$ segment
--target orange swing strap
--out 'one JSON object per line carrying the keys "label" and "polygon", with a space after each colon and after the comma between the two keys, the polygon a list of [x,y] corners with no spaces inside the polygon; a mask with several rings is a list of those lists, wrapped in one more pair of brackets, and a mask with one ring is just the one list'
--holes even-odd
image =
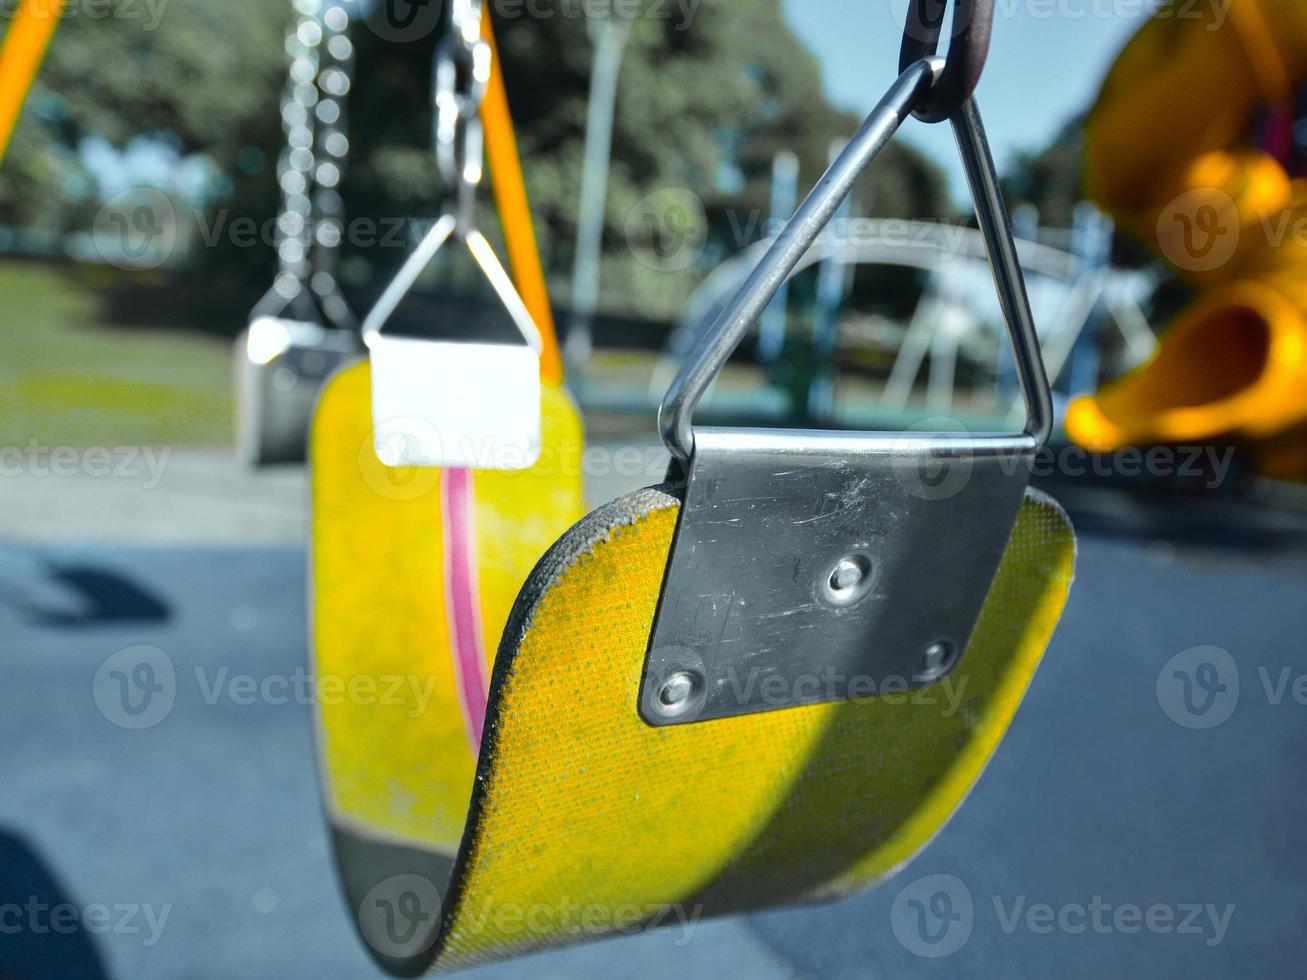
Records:
{"label": "orange swing strap", "polygon": [[59,22],[63,0],[22,0],[0,45],[0,164],[3,163],[10,140],[18,122],[29,91],[46,53],[53,33]]}
{"label": "orange swing strap", "polygon": [[501,60],[493,34],[490,9],[488,4],[483,11],[482,35],[493,51],[491,74],[481,110],[487,159],[492,178],[493,191],[515,284],[543,339],[541,374],[545,381],[560,385],[563,379],[563,366],[536,237],[534,231],[520,158],[510,113]]}

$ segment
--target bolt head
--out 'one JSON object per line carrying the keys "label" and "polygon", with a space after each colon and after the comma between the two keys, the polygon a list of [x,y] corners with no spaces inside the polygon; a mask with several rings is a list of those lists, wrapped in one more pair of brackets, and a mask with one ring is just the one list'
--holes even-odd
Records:
{"label": "bolt head", "polygon": [[843,592],[855,588],[865,577],[866,573],[862,565],[852,559],[845,558],[838,563],[831,576],[831,585],[834,590]]}
{"label": "bolt head", "polygon": [[837,562],[824,579],[819,580],[818,592],[826,601],[837,606],[847,606],[857,602],[867,595],[875,585],[874,563],[871,557],[861,552],[854,552],[846,555]]}
{"label": "bolt head", "polygon": [[658,694],[659,700],[665,707],[676,708],[688,701],[694,695],[696,688],[695,678],[686,672],[682,671],[669,676],[660,689]]}
{"label": "bolt head", "polygon": [[935,675],[944,673],[952,664],[954,657],[954,645],[947,641],[937,641],[929,646],[922,657],[922,675]]}

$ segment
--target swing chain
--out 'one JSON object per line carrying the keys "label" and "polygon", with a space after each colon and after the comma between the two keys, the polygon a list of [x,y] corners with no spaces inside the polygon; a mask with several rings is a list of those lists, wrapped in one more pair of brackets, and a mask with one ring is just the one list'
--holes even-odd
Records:
{"label": "swing chain", "polygon": [[318,95],[319,49],[322,31],[319,16],[320,0],[295,0],[295,16],[286,40],[286,52],[290,59],[289,74],[283,93],[281,116],[287,143],[278,164],[278,179],[282,195],[280,212],[276,222],[278,270],[274,285],[275,295],[288,304],[301,298],[310,277],[311,223],[312,206],[311,195],[314,160],[314,116]]}
{"label": "swing chain", "polygon": [[[926,122],[940,122],[954,116],[967,104],[978,84],[987,61],[994,17],[994,0],[954,0],[952,35],[944,66],[928,93],[914,112],[915,117]],[[933,58],[938,52],[948,0],[909,0],[900,57],[900,73],[914,63]]]}
{"label": "swing chain", "polygon": [[[496,294],[514,328],[524,338],[531,360],[524,376],[529,380],[519,392],[538,391],[539,360],[543,344],[540,332],[489,241],[474,223],[475,197],[483,175],[483,133],[480,108],[489,87],[492,63],[492,46],[481,34],[483,6],[480,0],[451,0],[447,30],[435,46],[431,87],[435,156],[446,193],[446,206],[371,309],[362,326],[362,336],[374,357],[374,393],[379,391],[377,351],[384,349],[383,328],[420,276],[452,238],[460,241]],[[429,447],[431,452],[415,452],[413,459],[449,458],[442,449]],[[401,379],[394,390],[404,391],[408,385]],[[403,372],[412,368],[400,355]],[[539,402],[536,396],[534,412],[538,423]],[[411,465],[436,465],[425,461]],[[448,350],[439,355],[448,361]],[[409,412],[408,417],[427,417]]]}
{"label": "swing chain", "polygon": [[482,0],[453,0],[450,10],[449,27],[436,46],[433,82],[434,140],[439,174],[446,187],[451,189],[457,204],[456,215],[460,228],[470,228],[476,191],[483,177],[483,151],[482,128],[479,112],[490,78],[491,48],[481,35]]}
{"label": "swing chain", "polygon": [[285,46],[291,63],[281,105],[281,116],[287,144],[277,166],[282,205],[275,226],[279,270],[272,291],[260,307],[295,305],[298,316],[314,320],[310,298],[316,294],[328,319],[339,328],[355,329],[358,323],[341,295],[334,275],[335,257],[344,236],[344,208],[339,189],[350,148],[346,130],[345,100],[352,86],[355,50],[348,35],[350,19],[344,0],[294,0],[295,15]]}
{"label": "swing chain", "polygon": [[350,150],[347,116],[347,99],[352,88],[355,63],[355,49],[349,35],[350,19],[348,10],[342,0],[331,0],[322,9],[323,38],[321,45],[318,100],[315,113],[318,128],[315,141],[316,160],[313,205],[316,222],[314,230],[314,259],[311,286],[329,318],[338,323],[345,321],[356,327],[353,315],[340,293],[335,276],[336,259],[345,234],[343,198],[340,191]]}

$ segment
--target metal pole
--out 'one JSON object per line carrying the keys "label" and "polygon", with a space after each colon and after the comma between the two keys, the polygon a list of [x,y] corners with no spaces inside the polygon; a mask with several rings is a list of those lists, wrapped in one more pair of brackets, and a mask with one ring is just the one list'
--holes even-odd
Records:
{"label": "metal pole", "polygon": [[631,22],[611,15],[587,20],[587,29],[596,48],[590,86],[584,165],[572,286],[572,313],[564,347],[565,358],[571,368],[582,371],[589,360],[593,349],[592,322],[598,299],[607,187],[619,73]]}
{"label": "metal pole", "polygon": [[[1082,264],[1082,275],[1101,282],[1110,264],[1113,223],[1089,202],[1082,202],[1075,208],[1072,235],[1072,251]],[[1067,383],[1069,395],[1090,394],[1097,389],[1101,361],[1100,340],[1102,322],[1105,311],[1103,304],[1099,301],[1087,317],[1072,349],[1068,368]]]}
{"label": "metal pole", "polygon": [[[797,155],[787,149],[774,156],[771,178],[770,214],[771,220],[782,225],[792,215],[797,203],[799,167]],[[763,362],[773,361],[781,354],[785,342],[789,286],[788,279],[781,287],[760,320],[759,357]]]}
{"label": "metal pole", "polygon": [[[848,237],[841,235],[840,223],[846,224],[852,212],[852,195],[846,196],[825,234],[835,234],[819,267],[817,290],[817,308],[813,334],[813,344],[817,367],[809,394],[808,417],[818,419],[829,418],[834,410],[835,380],[834,360],[838,339],[838,315],[850,285],[844,254]],[[837,140],[831,143],[827,162],[833,165],[843,150],[844,142]]]}

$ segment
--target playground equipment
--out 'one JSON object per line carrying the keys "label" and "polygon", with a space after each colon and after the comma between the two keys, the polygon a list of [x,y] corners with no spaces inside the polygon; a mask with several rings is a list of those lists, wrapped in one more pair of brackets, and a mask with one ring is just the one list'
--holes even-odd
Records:
{"label": "playground equipment", "polygon": [[593,319],[599,296],[600,268],[608,178],[619,73],[632,22],[614,7],[604,15],[587,15],[587,29],[595,50],[588,103],[580,213],[578,217],[578,237],[572,277],[572,317],[568,330],[566,355],[570,364],[583,367],[592,354]]}
{"label": "playground equipment", "polygon": [[23,0],[13,12],[0,49],[0,163],[3,163],[10,140],[33,82],[42,62],[62,12],[62,0]]}
{"label": "playground equipment", "polygon": [[[1021,274],[971,88],[983,62],[992,8],[986,0],[962,0],[954,13],[967,36],[946,61],[933,57],[939,23],[907,47],[900,77],[733,298],[668,390],[659,419],[676,462],[668,482],[624,497],[581,519],[580,425],[556,370],[552,326],[530,311],[541,340],[540,456],[524,470],[390,466],[378,455],[376,384],[393,384],[375,357],[340,371],[326,387],[313,424],[313,649],[318,676],[417,678],[430,684],[393,686],[385,703],[350,698],[317,707],[325,796],[344,890],[361,935],[377,961],[397,975],[449,970],[661,922],[678,907],[712,915],[841,895],[893,873],[939,830],[976,780],[1011,719],[1057,620],[1070,582],[1075,540],[1060,508],[1026,487],[1030,460],[1051,428],[1051,404]],[[695,428],[692,415],[705,387],[841,205],[853,182],[914,108],[943,114],[958,133],[1028,406],[1023,432],[985,437]],[[457,77],[478,79],[488,23],[474,0],[456,0],[439,55],[475,68]],[[467,149],[473,90],[456,89],[455,145]],[[966,685],[963,711],[939,711],[940,685]],[[441,432],[476,422],[450,413],[430,423]],[[506,379],[485,371],[468,381],[499,392]],[[524,300],[523,268],[512,264]]]}
{"label": "playground equipment", "polygon": [[[449,28],[436,49],[432,99],[438,169],[447,190],[447,208],[364,321],[369,358],[342,371],[326,386],[314,422],[311,455],[314,502],[314,659],[319,675],[404,675],[431,679],[440,703],[427,713],[346,705],[324,706],[319,722],[327,807],[343,889],[361,934],[378,962],[400,972],[432,943],[437,919],[417,919],[390,931],[397,903],[418,901],[422,916],[433,910],[430,888],[449,880],[444,853],[462,818],[444,802],[468,788],[486,720],[489,666],[516,594],[540,554],[582,514],[581,421],[561,385],[561,367],[522,188],[500,71],[480,4],[461,1],[451,6]],[[423,335],[393,335],[383,328],[430,262],[470,260],[503,306],[499,333],[475,335],[440,323]],[[483,134],[519,288],[515,288],[475,222],[476,194],[482,171]],[[412,796],[409,805],[395,806],[395,793]]]}
{"label": "playground equipment", "polygon": [[[956,391],[953,382],[959,357],[965,347],[1003,356],[998,334],[1002,315],[988,288],[990,273],[982,234],[975,229],[922,222],[863,220],[856,241],[819,239],[796,265],[794,274],[836,259],[843,268],[877,265],[919,270],[929,275],[920,301],[905,331],[877,405],[842,409],[832,397],[814,417],[824,422],[853,421],[876,412],[889,417],[905,409],[929,355],[927,407],[934,414],[954,414]],[[1143,363],[1154,349],[1154,335],[1140,305],[1155,287],[1156,277],[1148,273],[1108,269],[1063,250],[1028,239],[1016,241],[1020,262],[1031,283],[1044,360],[1051,378],[1062,376],[1076,346],[1100,305],[1122,338],[1127,364]],[[711,325],[724,303],[774,241],[766,238],[730,258],[708,275],[681,312],[652,375],[650,397],[662,390]],[[743,396],[732,394],[709,395],[706,404],[755,416],[783,415],[793,410],[784,400],[758,392]],[[1006,405],[1006,385],[994,390],[999,415],[1014,416],[1020,408]],[[1004,371],[995,363],[993,377],[1003,379]],[[772,325],[773,337],[784,337],[780,326]],[[780,313],[774,305],[766,315],[779,319]]]}
{"label": "playground equipment", "polygon": [[[772,221],[783,221],[791,215],[797,203],[799,168],[798,158],[792,151],[782,151],[773,159],[770,207]],[[759,328],[759,358],[765,362],[774,361],[781,353],[785,342],[788,296],[788,280],[781,287],[773,301],[760,319]]]}
{"label": "playground equipment", "polygon": [[[1155,249],[1200,295],[1173,323],[1150,362],[1069,406],[1067,434],[1089,448],[1108,450],[1136,442],[1232,442],[1247,446],[1265,476],[1307,477],[1307,250],[1300,235],[1278,233],[1302,221],[1305,182],[1294,170],[1296,97],[1307,76],[1307,8],[1295,0],[1232,0],[1227,9],[1196,11],[1192,17],[1148,21],[1123,52],[1105,83],[1087,124],[1088,192],[1127,230]],[[1267,107],[1259,135],[1254,124],[1260,108]]]}
{"label": "playground equipment", "polygon": [[[478,0],[453,0],[436,54],[432,104],[447,209],[364,323],[369,357],[340,368],[325,385],[312,422],[312,650],[318,679],[337,678],[350,694],[316,702],[325,806],[349,911],[375,960],[397,975],[457,968],[660,922],[674,909],[715,915],[842,895],[893,874],[944,827],[998,746],[1047,645],[1069,590],[1076,544],[1063,511],[1027,486],[1033,459],[1053,428],[1053,404],[1018,256],[973,92],[986,58],[992,0],[958,0],[949,57],[936,57],[945,9],[939,0],[912,3],[898,78],[710,325],[668,388],[658,413],[661,433],[674,461],[667,480],[581,516],[581,423],[565,391],[488,17]],[[985,436],[696,427],[693,413],[718,372],[843,206],[854,183],[911,113],[955,129],[1011,345],[1024,409],[1022,430]],[[349,26],[316,0],[299,0],[289,154],[281,177],[288,196],[273,317],[331,315],[327,280],[313,286],[310,179],[334,187],[313,147],[313,48]],[[502,305],[506,337],[470,335],[445,322],[400,340],[383,329],[429,261],[470,255]],[[476,192],[482,173],[482,126],[514,283],[476,227]],[[462,398],[430,397],[435,373]]]}
{"label": "playground equipment", "polygon": [[343,208],[339,192],[349,151],[345,112],[354,61],[347,5],[335,0],[295,0],[296,17],[285,43],[291,65],[280,112],[288,143],[278,168],[283,207],[277,221],[279,270],[272,286],[251,312],[249,325],[236,342],[237,412],[237,452],[250,465],[297,462],[305,458],[309,417],[322,385],[335,370],[361,353],[357,322],[341,294],[334,275],[334,255],[344,235]]}

